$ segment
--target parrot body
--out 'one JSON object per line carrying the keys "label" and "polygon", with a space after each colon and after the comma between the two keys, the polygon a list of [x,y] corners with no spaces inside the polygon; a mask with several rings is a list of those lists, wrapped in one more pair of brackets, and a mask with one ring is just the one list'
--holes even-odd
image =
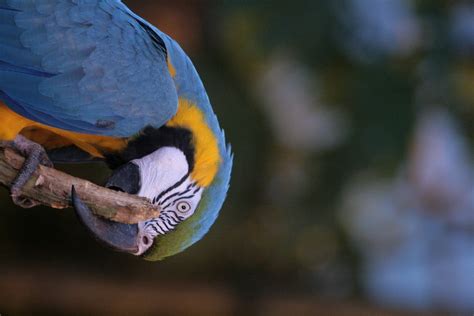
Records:
{"label": "parrot body", "polygon": [[133,252],[151,260],[157,260],[181,251],[201,238],[209,229],[217,217],[227,192],[232,164],[232,157],[203,85],[191,61],[174,40],[136,15],[118,0],[0,0],[0,102],[0,140],[12,140],[20,134],[41,145],[50,153],[53,160],[77,162],[103,158],[114,170],[115,175],[109,180],[110,187],[122,187],[113,183],[131,183],[125,177],[137,178],[135,187],[122,190],[147,197],[162,210],[160,218],[139,224],[138,241],[134,240]]}

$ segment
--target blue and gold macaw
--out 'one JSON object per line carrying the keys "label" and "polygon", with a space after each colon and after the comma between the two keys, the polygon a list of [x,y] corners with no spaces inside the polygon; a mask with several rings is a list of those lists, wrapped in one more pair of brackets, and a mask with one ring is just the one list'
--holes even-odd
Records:
{"label": "blue and gold macaw", "polygon": [[160,211],[160,216],[134,225],[116,223],[94,216],[73,190],[71,194],[74,206],[81,220],[96,237],[114,248],[142,256],[150,260],[158,260],[181,251],[202,238],[216,219],[227,192],[232,164],[232,157],[201,81],[191,61],[174,40],[132,12],[119,0],[0,0],[0,102],[0,140],[18,150],[26,156],[25,164],[12,185],[11,191],[14,202],[25,207],[35,204],[21,197],[21,189],[39,164],[51,165],[50,161],[86,161],[92,159],[103,159],[114,170],[106,185],[107,187],[148,198]]}

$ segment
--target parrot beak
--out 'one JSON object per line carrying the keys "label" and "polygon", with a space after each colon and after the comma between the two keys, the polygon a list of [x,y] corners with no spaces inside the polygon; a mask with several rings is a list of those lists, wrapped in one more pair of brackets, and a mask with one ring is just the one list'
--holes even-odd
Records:
{"label": "parrot beak", "polygon": [[133,254],[137,254],[139,250],[138,233],[138,224],[125,224],[108,220],[100,217],[92,213],[88,206],[80,199],[75,190],[73,185],[71,193],[72,202],[76,213],[80,220],[89,231],[101,242],[117,251],[125,252]]}
{"label": "parrot beak", "polygon": [[129,194],[136,194],[139,192],[141,179],[140,178],[140,172],[139,167],[135,164],[130,162],[121,166],[114,170],[114,171],[106,183],[105,187],[118,191],[125,192]]}

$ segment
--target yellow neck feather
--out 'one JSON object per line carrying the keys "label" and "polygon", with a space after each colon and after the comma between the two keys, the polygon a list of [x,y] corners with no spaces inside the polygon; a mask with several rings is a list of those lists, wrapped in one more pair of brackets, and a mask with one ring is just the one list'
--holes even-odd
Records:
{"label": "yellow neck feather", "polygon": [[209,186],[217,173],[221,159],[218,146],[218,142],[214,134],[206,122],[203,112],[194,104],[188,100],[180,98],[177,113],[166,125],[170,127],[180,127],[189,129],[192,132],[195,152],[195,160],[194,169],[190,177],[197,182],[200,186],[205,187]]}

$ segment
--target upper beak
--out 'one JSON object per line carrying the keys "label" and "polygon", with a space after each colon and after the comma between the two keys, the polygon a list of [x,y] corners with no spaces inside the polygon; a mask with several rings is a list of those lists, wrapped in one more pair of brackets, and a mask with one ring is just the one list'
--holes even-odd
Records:
{"label": "upper beak", "polygon": [[131,194],[137,194],[140,189],[140,181],[141,183],[139,167],[133,163],[127,163],[117,168],[110,177],[107,182],[105,186],[112,189],[122,191]]}
{"label": "upper beak", "polygon": [[88,206],[80,199],[75,190],[73,185],[71,192],[71,197],[75,211],[80,220],[83,224],[94,236],[97,239],[106,245],[118,251],[134,254],[138,253],[139,249],[138,242],[138,224],[125,224],[108,220],[92,213]]}

